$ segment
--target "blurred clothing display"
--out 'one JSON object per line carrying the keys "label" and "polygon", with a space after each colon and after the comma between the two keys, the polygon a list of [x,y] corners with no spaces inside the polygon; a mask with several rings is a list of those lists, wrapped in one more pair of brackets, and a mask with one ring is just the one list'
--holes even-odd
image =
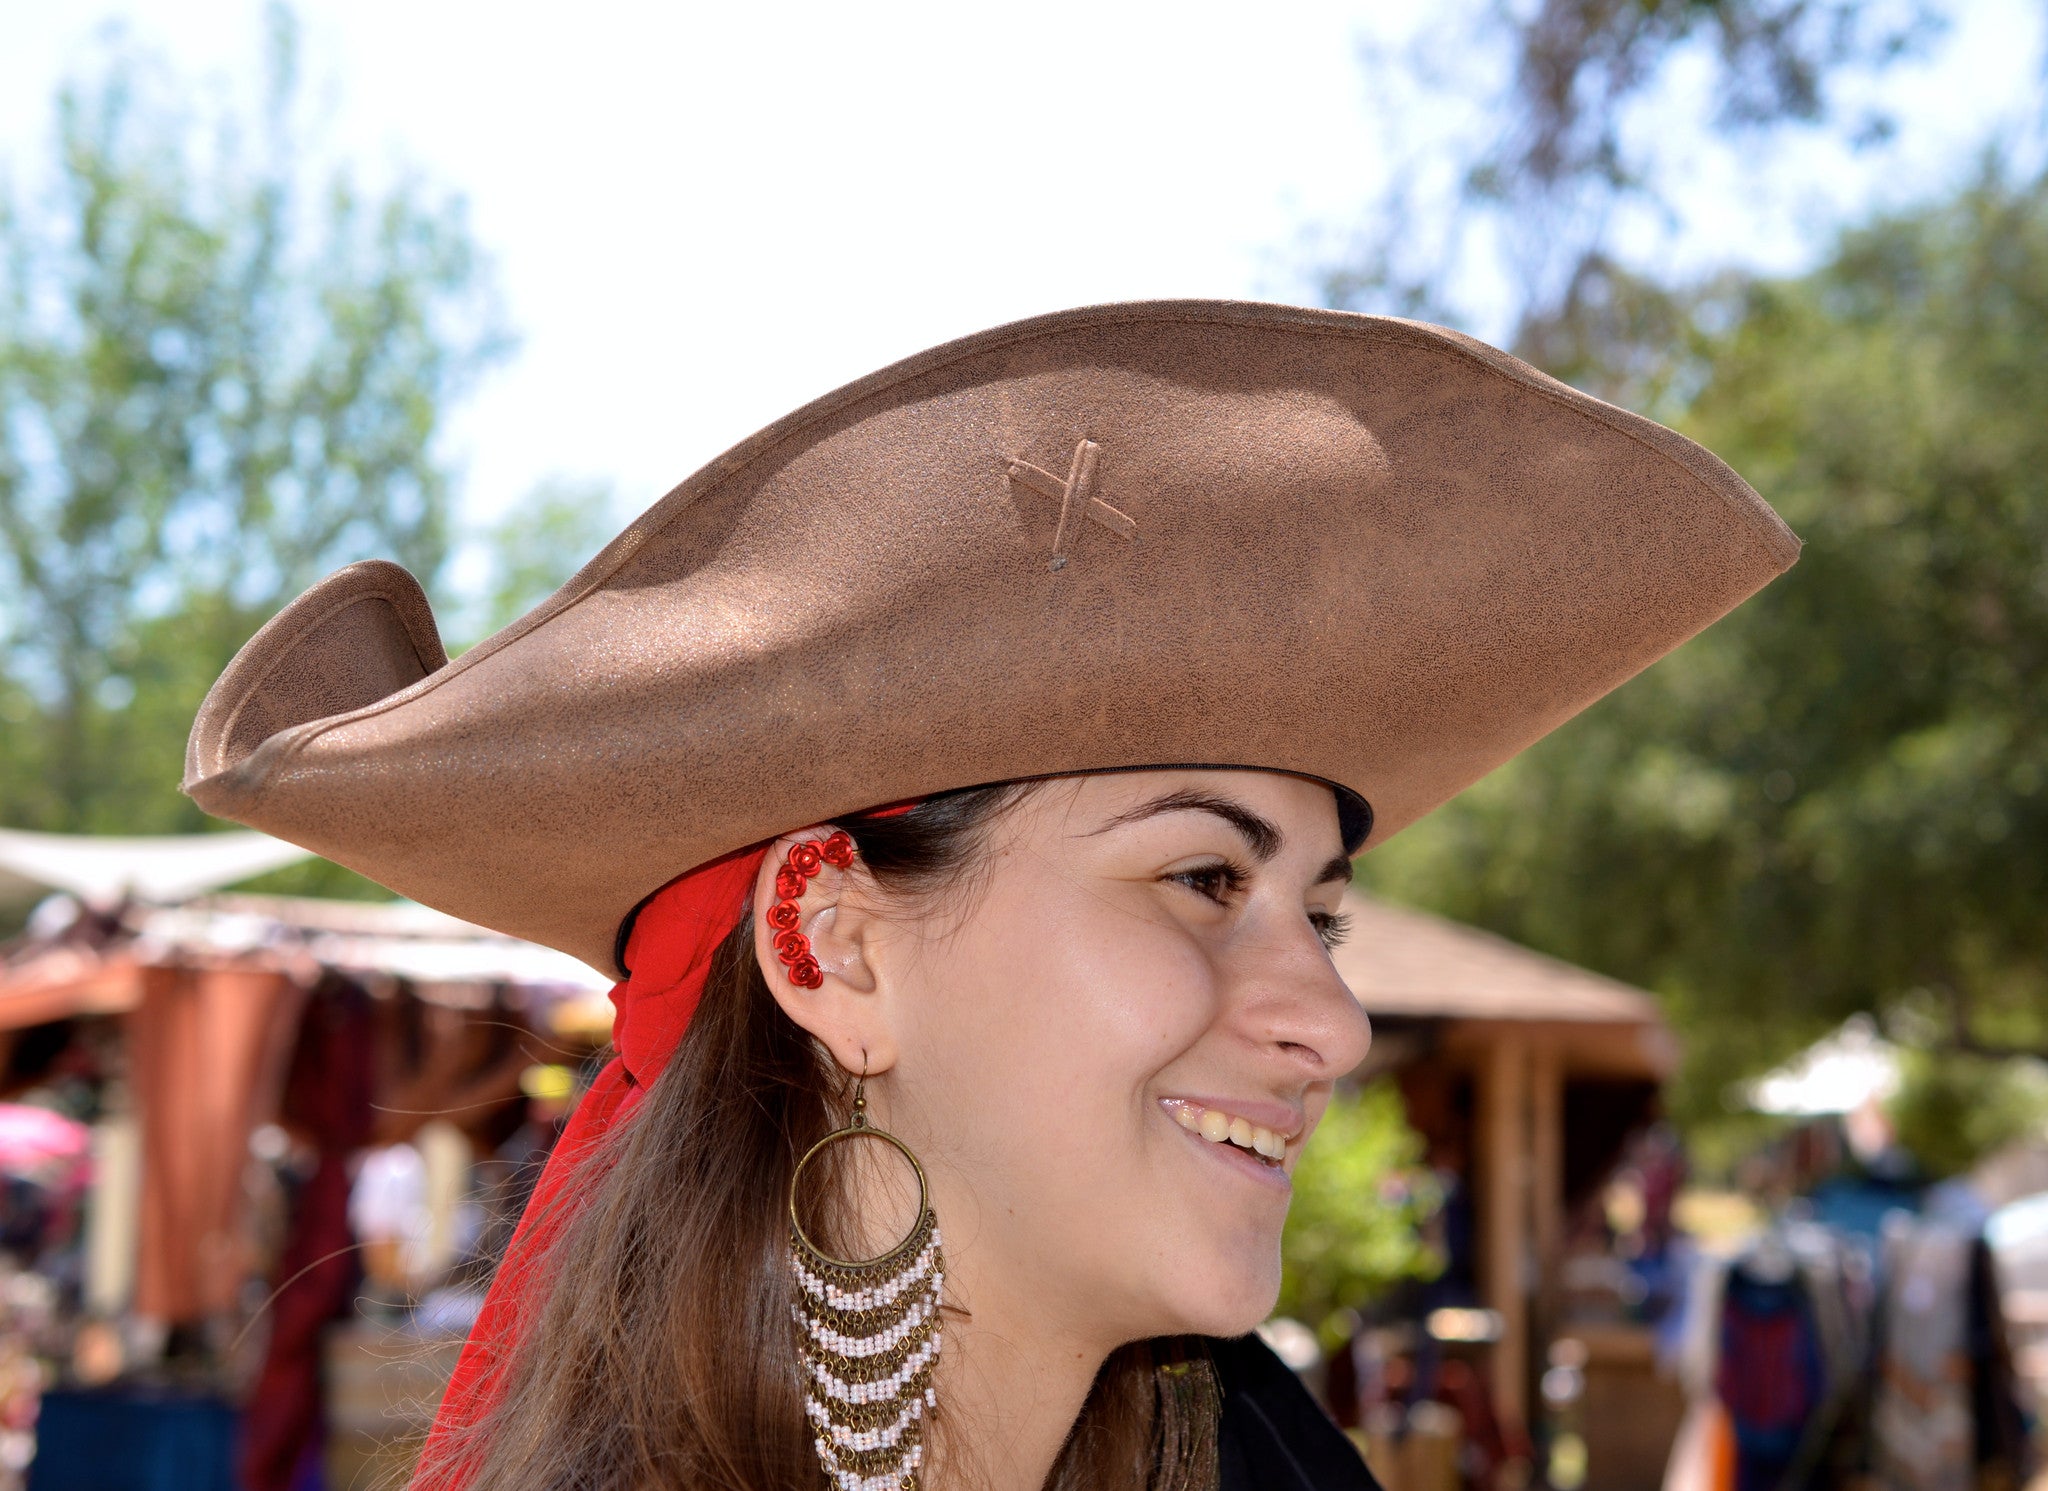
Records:
{"label": "blurred clothing display", "polygon": [[1896,1211],[1886,1220],[1874,1275],[1860,1235],[1812,1223],[1774,1223],[1733,1258],[1702,1260],[1688,1295],[1683,1368],[1696,1405],[1667,1470],[1665,1491],[1824,1491],[1863,1485],[1878,1491],[1955,1491],[2023,1485],[2029,1468],[2027,1438],[1992,1258],[1979,1233]]}
{"label": "blurred clothing display", "polygon": [[139,1119],[132,1113],[110,1114],[92,1127],[90,1192],[85,1211],[83,1306],[90,1314],[110,1318],[123,1309],[132,1296],[139,1244],[142,1173],[142,1142]]}
{"label": "blurred clothing display", "polygon": [[2016,1486],[2027,1468],[2025,1435],[1991,1254],[1980,1234],[1944,1223],[1894,1218],[1883,1237],[1884,1278],[1871,1423],[1874,1470],[1891,1491],[1962,1491],[1989,1475]]}
{"label": "blurred clothing display", "polygon": [[425,1162],[414,1144],[404,1142],[371,1148],[360,1156],[348,1203],[348,1219],[363,1248],[364,1270],[375,1285],[401,1296],[420,1261],[431,1222],[427,1207],[427,1179]]}
{"label": "blurred clothing display", "polygon": [[23,1103],[0,1104],[0,1250],[29,1267],[51,1250],[65,1245],[76,1237],[90,1180],[91,1129],[86,1125],[47,1108]]}
{"label": "blurred clothing display", "polygon": [[409,1281],[416,1292],[424,1291],[440,1280],[474,1245],[479,1228],[476,1205],[471,1201],[475,1153],[471,1140],[446,1119],[433,1119],[422,1125],[412,1142],[421,1160],[422,1204],[425,1227],[405,1257]]}
{"label": "blurred clothing display", "polygon": [[1739,1263],[1730,1270],[1724,1285],[1716,1391],[1729,1417],[1735,1441],[1735,1491],[1775,1491],[1791,1467],[1828,1386],[1816,1314],[1804,1280],[1794,1271],[1780,1278],[1759,1277]]}
{"label": "blurred clothing display", "polygon": [[1888,1228],[1883,1250],[1886,1278],[1883,1300],[1881,1348],[1872,1420],[1876,1467],[1884,1482],[1902,1491],[1963,1491],[1973,1480],[1974,1459],[1970,1364],[1966,1348],[1970,1238],[1952,1230],[1907,1224]]}
{"label": "blurred clothing display", "polygon": [[490,1160],[478,1167],[478,1176],[488,1218],[478,1245],[480,1255],[494,1265],[502,1260],[548,1159],[563,1129],[563,1119],[545,1114],[534,1116],[531,1103],[527,1119],[496,1149]]}
{"label": "blurred clothing display", "polygon": [[359,1274],[349,1223],[349,1155],[366,1140],[371,1128],[372,1032],[368,998],[357,985],[330,974],[316,990],[302,1018],[279,1113],[285,1127],[311,1149],[311,1164],[291,1193],[287,1238],[276,1266],[268,1348],[244,1416],[239,1464],[243,1491],[289,1491],[302,1464],[317,1452],[324,1434],[321,1335],[331,1322],[347,1313]]}

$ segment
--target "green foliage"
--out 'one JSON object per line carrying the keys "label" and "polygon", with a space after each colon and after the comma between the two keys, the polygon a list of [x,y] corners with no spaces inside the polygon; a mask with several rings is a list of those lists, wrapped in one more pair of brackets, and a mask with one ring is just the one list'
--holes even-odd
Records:
{"label": "green foliage", "polygon": [[1902,1054],[1902,1085],[1887,1107],[1901,1142],[1933,1179],[1964,1173],[1981,1159],[2014,1142],[2036,1138],[2048,1127],[2048,1072],[2034,1062],[1991,1061],[1968,1055],[1907,1051]]}
{"label": "green foliage", "polygon": [[1983,1051],[2048,1048],[2048,658],[2048,182],[2013,183],[1990,169],[1951,201],[1849,233],[1820,270],[1795,280],[1719,286],[1682,349],[1680,424],[1748,477],[1807,541],[1801,564],[1753,601],[1365,864],[1377,888],[1663,992],[1691,1047],[1678,1108],[1696,1118],[1718,1113],[1726,1083],[1863,1010],[1933,1007],[1948,1045]]}
{"label": "green foliage", "polygon": [[1419,1229],[1437,1205],[1434,1181],[1422,1164],[1423,1141],[1406,1123],[1398,1088],[1384,1082],[1335,1096],[1304,1153],[1294,1176],[1294,1195],[1283,1238],[1284,1275],[1279,1311],[1319,1328],[1342,1310],[1361,1309],[1402,1280],[1431,1277],[1442,1265],[1420,1238]]}
{"label": "green foliage", "polygon": [[115,41],[93,75],[60,94],[54,159],[40,194],[0,194],[0,719],[0,823],[57,830],[142,832],[200,828],[205,820],[177,792],[184,736],[205,688],[263,619],[326,570],[369,554],[391,555],[432,583],[448,550],[448,474],[435,448],[448,407],[505,348],[494,298],[456,200],[434,200],[412,181],[372,194],[341,170],[315,183],[294,130],[294,30],[287,12],[272,10],[266,100],[257,118],[194,120],[176,84],[131,46]]}
{"label": "green foliage", "polygon": [[556,479],[541,483],[481,535],[489,560],[489,572],[482,586],[474,637],[479,639],[510,624],[557,590],[614,535],[613,492],[604,484]]}
{"label": "green foliage", "polygon": [[329,860],[314,858],[268,872],[230,888],[234,892],[328,899],[390,902],[393,898],[390,890]]}

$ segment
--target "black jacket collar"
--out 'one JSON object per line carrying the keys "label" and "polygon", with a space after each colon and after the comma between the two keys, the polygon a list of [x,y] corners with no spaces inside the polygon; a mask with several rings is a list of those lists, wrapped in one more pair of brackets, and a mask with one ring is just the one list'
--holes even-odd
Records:
{"label": "black jacket collar", "polygon": [[1223,1396],[1220,1432],[1220,1491],[1381,1491],[1356,1449],[1309,1394],[1295,1373],[1285,1366],[1256,1335],[1209,1342]]}

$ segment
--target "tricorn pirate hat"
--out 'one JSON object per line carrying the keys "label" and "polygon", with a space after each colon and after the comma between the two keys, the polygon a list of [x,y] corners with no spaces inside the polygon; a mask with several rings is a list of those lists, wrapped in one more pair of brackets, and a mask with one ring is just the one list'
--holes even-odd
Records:
{"label": "tricorn pirate hat", "polygon": [[1170,301],[1082,309],[1010,325],[925,352],[813,402],[724,454],[655,504],[543,605],[450,663],[419,585],[395,564],[347,567],[291,603],[245,647],[207,697],[189,741],[184,788],[206,809],[308,847],[417,900],[614,970],[614,933],[640,900],[681,872],[737,847],[868,805],[993,781],[1101,769],[1194,764],[1275,769],[1322,778],[1370,804],[1372,843],[1409,824],[1720,616],[1795,561],[1799,543],[1763,501],[1717,458],[1670,431],[1569,388],[1466,336],[1414,322],[1280,306]]}

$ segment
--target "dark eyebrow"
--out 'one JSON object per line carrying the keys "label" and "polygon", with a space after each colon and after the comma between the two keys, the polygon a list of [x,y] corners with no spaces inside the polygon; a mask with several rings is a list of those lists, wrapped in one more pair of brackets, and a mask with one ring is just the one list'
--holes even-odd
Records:
{"label": "dark eyebrow", "polygon": [[1352,879],[1354,867],[1352,861],[1341,853],[1332,859],[1313,883],[1318,886],[1339,881],[1348,883]]}
{"label": "dark eyebrow", "polygon": [[[1164,814],[1185,811],[1206,812],[1224,820],[1242,836],[1254,860],[1261,863],[1271,859],[1281,846],[1284,837],[1272,822],[1232,799],[1192,789],[1184,789],[1165,794],[1122,813],[1094,832],[1098,834]],[[1348,862],[1342,874],[1349,878]]]}

